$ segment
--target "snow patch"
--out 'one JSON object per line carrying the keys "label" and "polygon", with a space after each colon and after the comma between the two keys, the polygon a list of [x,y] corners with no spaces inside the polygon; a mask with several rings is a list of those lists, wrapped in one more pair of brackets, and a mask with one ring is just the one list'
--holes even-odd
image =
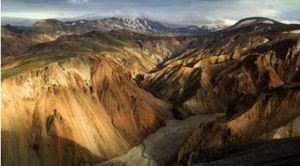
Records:
{"label": "snow patch", "polygon": [[264,37],[264,42],[263,40],[262,44],[269,42],[269,39],[265,38]]}
{"label": "snow patch", "polygon": [[[256,18],[252,18],[250,19],[246,19],[241,21],[234,26],[234,28],[240,28],[240,27],[249,25],[254,24],[260,23],[267,24],[272,24],[276,23],[272,20],[266,19]],[[258,26],[255,26],[254,30],[255,28],[255,30],[258,29]],[[271,29],[271,27],[268,27],[268,29]]]}
{"label": "snow patch", "polygon": [[292,30],[294,31],[290,31],[289,33],[298,34],[300,34],[300,30]]}
{"label": "snow patch", "polygon": [[285,34],[289,33],[296,34],[300,34],[300,30],[293,30],[288,32],[286,31],[281,33]]}
{"label": "snow patch", "polygon": [[269,20],[265,20],[261,23],[270,24],[274,24],[274,21]]}
{"label": "snow patch", "polygon": [[111,25],[112,27],[120,29],[124,29],[123,28],[122,26],[115,23]]}
{"label": "snow patch", "polygon": [[66,26],[72,26],[72,23],[67,22],[62,25]]}
{"label": "snow patch", "polygon": [[245,20],[236,25],[237,26],[249,25],[250,24],[255,22],[257,20],[255,19],[248,19],[250,20]]}
{"label": "snow patch", "polygon": [[148,25],[148,24],[146,20],[144,20],[144,23],[147,27]]}

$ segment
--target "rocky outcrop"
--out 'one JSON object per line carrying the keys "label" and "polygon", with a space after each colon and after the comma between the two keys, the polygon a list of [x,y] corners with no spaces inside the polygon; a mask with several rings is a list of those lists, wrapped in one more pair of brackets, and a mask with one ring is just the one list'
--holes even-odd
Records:
{"label": "rocky outcrop", "polygon": [[164,124],[163,120],[173,117],[168,111],[171,107],[143,90],[138,88],[132,79],[130,73],[120,66],[111,60],[105,58],[89,57],[76,57],[54,62],[41,68],[34,68],[23,72],[15,76],[2,80],[2,109],[1,116],[4,117],[1,122],[2,144],[2,162],[3,165],[80,165],[96,163],[125,153],[132,147],[137,144],[147,135],[151,133]]}

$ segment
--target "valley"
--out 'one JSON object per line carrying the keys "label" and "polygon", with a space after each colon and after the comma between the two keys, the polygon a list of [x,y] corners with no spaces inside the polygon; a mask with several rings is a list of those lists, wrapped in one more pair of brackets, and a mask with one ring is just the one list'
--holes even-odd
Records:
{"label": "valley", "polygon": [[[48,20],[36,22],[31,30],[18,31],[12,27],[2,27],[1,110],[1,139],[2,149],[1,165],[59,165],[137,166],[142,165],[162,166],[167,165],[236,165],[241,164],[250,165],[295,164],[299,163],[300,113],[300,45],[300,24],[286,24],[264,17],[244,18],[233,25],[221,30],[202,33],[184,29],[179,30],[169,28],[148,19],[143,25],[141,19],[132,20],[115,18],[85,21],[80,20],[66,22],[55,20]],[[262,158],[270,153],[274,155]],[[278,151],[272,148],[278,147]]]}

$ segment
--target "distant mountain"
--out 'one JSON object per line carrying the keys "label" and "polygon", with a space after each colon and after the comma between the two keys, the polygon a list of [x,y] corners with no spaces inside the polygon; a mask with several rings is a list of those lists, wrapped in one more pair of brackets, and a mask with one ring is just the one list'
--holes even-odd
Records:
{"label": "distant mountain", "polygon": [[14,32],[20,32],[31,31],[32,29],[32,27],[23,26],[19,26],[7,24],[4,26],[3,27],[3,28],[7,28],[6,29],[11,31]]}
{"label": "distant mountain", "polygon": [[11,61],[20,54],[24,52],[30,47],[36,44],[52,41],[58,38],[60,35],[56,33],[50,33],[38,32],[34,31],[29,27],[7,25],[1,27],[1,44],[2,42],[1,49],[1,64]]}
{"label": "distant mountain", "polygon": [[57,32],[74,33],[79,34],[91,31],[102,31],[119,30],[123,29],[141,33],[185,33],[201,35],[210,33],[214,29],[209,29],[208,27],[188,26],[180,27],[168,26],[158,22],[147,19],[143,19],[139,18],[135,19],[113,18],[104,18],[106,19],[90,20],[86,20],[66,21],[64,22],[59,20],[53,19],[49,19],[41,21],[37,21],[37,22],[33,24],[33,29],[44,32]]}
{"label": "distant mountain", "polygon": [[64,21],[57,20],[53,19],[49,19],[42,21],[38,21],[31,26],[19,26],[7,24],[7,25],[1,27],[2,29],[2,35],[1,39],[2,43],[2,63],[5,63],[14,60],[14,58],[23,53],[32,46],[36,44],[52,41],[56,39],[61,36],[69,35],[74,34],[81,34],[93,31],[99,31],[106,32],[114,30],[121,30],[142,33],[154,33],[159,34],[164,33],[187,34],[194,34],[201,35],[206,34],[212,32],[206,27],[201,28],[196,26],[188,26],[184,27],[180,26],[173,27],[165,25],[161,23],[152,21],[147,19],[131,19],[109,18],[98,20],[90,20]]}
{"label": "distant mountain", "polygon": [[249,32],[249,31],[253,32],[262,31],[266,31],[281,28],[286,28],[287,26],[287,25],[269,18],[261,17],[251,17],[243,19],[242,19],[233,25],[229,27],[226,29],[224,30],[228,31],[241,29],[241,30]]}
{"label": "distant mountain", "polygon": [[37,19],[24,18],[18,17],[7,17],[3,16],[2,18],[1,16],[1,24],[4,25],[11,24],[9,25],[20,26],[31,27],[33,24],[34,23],[39,20]]}

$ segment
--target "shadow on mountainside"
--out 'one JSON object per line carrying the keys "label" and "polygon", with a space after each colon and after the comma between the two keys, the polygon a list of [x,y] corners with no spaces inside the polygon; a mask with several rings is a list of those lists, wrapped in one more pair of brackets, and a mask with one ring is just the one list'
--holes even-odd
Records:
{"label": "shadow on mountainside", "polygon": [[96,155],[86,148],[70,140],[64,138],[54,137],[49,137],[49,139],[43,140],[26,139],[21,136],[23,133],[19,136],[17,132],[11,131],[5,131],[1,130],[1,149],[2,153],[1,158],[1,165],[6,166],[17,166],[21,165],[26,166],[70,166],[93,165],[96,163],[103,162],[103,159]]}
{"label": "shadow on mountainside", "polygon": [[281,139],[275,140],[271,140],[255,143],[244,145],[238,145],[234,146],[234,145],[224,148],[221,153],[218,160],[213,161],[205,163],[199,163],[194,166],[237,166],[244,165],[242,166],[263,165],[268,165],[266,166],[275,165],[300,165],[300,137],[294,137],[292,138]]}

